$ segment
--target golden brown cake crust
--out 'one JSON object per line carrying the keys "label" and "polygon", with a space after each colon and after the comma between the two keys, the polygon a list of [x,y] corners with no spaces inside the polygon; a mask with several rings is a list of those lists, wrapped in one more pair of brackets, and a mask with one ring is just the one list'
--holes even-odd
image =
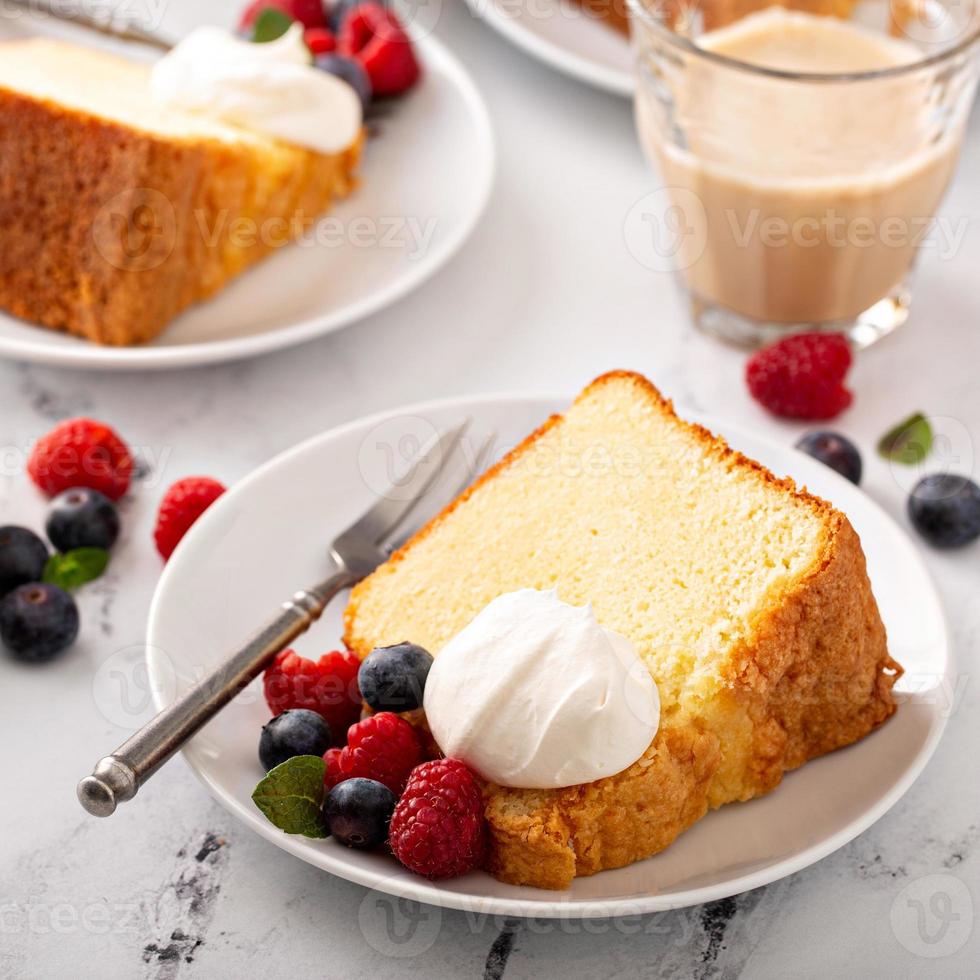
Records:
{"label": "golden brown cake crust", "polygon": [[231,239],[235,218],[246,217],[257,226],[276,217],[303,214],[309,222],[352,189],[361,143],[330,157],[287,146],[275,172],[265,174],[253,147],[209,140],[170,140],[0,87],[0,307],[28,321],[107,345],[134,345],[153,338],[179,312],[214,293],[273,248],[268,235],[239,248]]}
{"label": "golden brown cake crust", "polygon": [[[847,519],[828,504],[737,453],[700,426],[683,422],[702,442],[707,452],[751,471],[821,513],[828,529],[817,559],[807,573],[754,620],[751,638],[733,651],[727,660],[725,697],[736,707],[746,710],[753,724],[752,750],[739,786],[733,793],[716,781],[724,750],[717,737],[690,720],[664,723],[644,757],[621,773],[596,782],[555,791],[533,791],[486,785],[486,812],[492,840],[488,869],[502,881],[545,888],[567,888],[574,878],[625,865],[658,853],[710,808],[735,799],[748,799],[774,789],[785,772],[815,757],[859,740],[888,718],[896,710],[891,688],[902,670],[887,653],[885,632],[869,583],[859,539]],[[398,564],[465,500],[494,478],[561,420],[554,415],[393,556],[390,563]],[[354,589],[345,616],[345,642],[361,658],[373,647],[368,625],[359,621],[360,595],[373,586],[371,577]],[[600,377],[578,397],[585,398],[597,386],[624,381],[671,414],[672,406],[644,377],[619,370]]]}

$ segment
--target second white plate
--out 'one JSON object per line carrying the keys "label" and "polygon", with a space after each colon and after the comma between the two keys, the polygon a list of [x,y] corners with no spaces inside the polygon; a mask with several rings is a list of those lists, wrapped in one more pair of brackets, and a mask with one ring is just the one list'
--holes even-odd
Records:
{"label": "second white plate", "polygon": [[584,10],[573,0],[520,0],[516,3],[505,0],[465,0],[470,8],[510,41],[535,58],[555,69],[597,88],[631,99],[635,87],[632,56],[629,41],[622,35],[602,22],[596,15]]}
{"label": "second white plate", "polygon": [[[464,244],[485,209],[493,181],[496,153],[489,116],[481,96],[457,59],[432,37],[418,37],[416,43],[425,74],[421,83],[378,124],[379,135],[369,141],[361,169],[362,185],[321,221],[310,240],[284,247],[239,278],[211,300],[187,310],[149,345],[107,349],[0,314],[0,356],[81,369],[166,369],[251,357],[304,342],[352,323],[391,304],[428,279]],[[97,35],[38,17],[0,20],[0,40],[39,34],[64,37],[88,46],[134,53]]]}
{"label": "second white plate", "polygon": [[[257,682],[190,741],[184,757],[214,797],[243,823],[280,847],[322,869],[392,895],[491,914],[579,918],[656,911],[715,900],[768,883],[802,869],[844,845],[884,814],[906,791],[932,754],[945,724],[948,695],[956,689],[944,620],[936,593],[916,549],[896,524],[863,492],[812,458],[719,421],[700,420],[780,475],[789,474],[845,511],[862,538],[874,590],[889,634],[891,651],[907,672],[898,685],[902,703],[894,718],[860,743],[814,761],[789,775],[771,795],[711,812],[661,854],[628,867],[576,880],[570,890],[558,893],[506,885],[481,872],[441,883],[413,876],[384,854],[350,851],[334,843],[287,836],[265,820],[249,797],[263,773],[257,758],[258,732],[270,716]],[[317,437],[280,456],[234,487],[199,521],[169,562],[154,599],[148,631],[148,665],[155,699],[159,707],[214,667],[295,589],[323,578],[328,542],[372,501],[390,477],[393,456],[407,455],[432,432],[469,416],[471,446],[493,431],[503,452],[568,401],[541,397],[499,397],[424,404],[365,419]],[[314,657],[338,644],[342,603],[338,601],[318,627],[296,645],[300,651]]]}

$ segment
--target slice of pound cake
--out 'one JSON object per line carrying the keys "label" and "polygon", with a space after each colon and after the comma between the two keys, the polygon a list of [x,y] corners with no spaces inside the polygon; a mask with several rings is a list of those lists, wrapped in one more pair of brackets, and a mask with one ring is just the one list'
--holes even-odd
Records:
{"label": "slice of pound cake", "polygon": [[154,105],[150,88],[150,66],[60,41],[34,39],[0,43],[0,307],[23,319],[103,344],[128,345],[152,339],[179,311],[218,292],[232,277],[301,233],[336,200],[351,192],[362,139],[340,153],[323,154],[196,114]]}
{"label": "slice of pound cake", "polygon": [[559,790],[514,789],[487,784],[485,798],[491,841],[488,870],[505,882],[564,889],[577,877],[624,865],[659,852],[709,809],[772,791],[787,770],[864,737],[896,710],[891,688],[902,669],[888,656],[884,627],[871,591],[860,541],[844,514],[730,449],[702,427],[681,421],[651,383],[637,374],[614,372],[591,383],[564,416],[552,417],[353,591],[346,613],[346,642],[359,655],[407,639],[437,653],[497,596],[524,588],[553,589],[566,604],[592,604],[598,623],[630,640],[659,687],[662,721],[653,742],[639,760],[616,775]]}

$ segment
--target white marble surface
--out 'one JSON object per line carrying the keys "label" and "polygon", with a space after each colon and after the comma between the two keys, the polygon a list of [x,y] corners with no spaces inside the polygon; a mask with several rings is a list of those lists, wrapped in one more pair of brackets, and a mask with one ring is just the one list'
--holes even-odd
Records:
{"label": "white marble surface", "polygon": [[[770,419],[748,398],[740,378],[743,356],[693,335],[670,277],[645,271],[624,249],[623,217],[655,184],[638,153],[627,104],[593,92],[532,63],[449,0],[437,30],[471,68],[489,102],[500,144],[500,174],[488,216],[467,249],[438,278],[396,308],[330,338],[259,361],[154,376],[81,374],[0,363],[0,518],[37,525],[44,508],[22,474],[23,451],[59,417],[86,412],[117,424],[152,466],[125,505],[125,531],[108,579],[82,593],[83,638],[65,658],[39,670],[0,657],[0,721],[4,811],[0,839],[0,977],[46,977],[385,976],[411,971],[428,977],[675,977],[975,976],[980,954],[980,782],[976,775],[980,698],[974,681],[980,620],[978,548],[951,555],[925,554],[944,598],[963,677],[946,736],[928,770],[895,809],[849,847],[781,883],[707,907],[623,922],[509,923],[429,909],[393,908],[394,934],[365,890],[316,871],[236,826],[177,759],[109,822],[88,818],[74,801],[74,782],[147,713],[137,696],[126,711],[93,694],[93,677],[136,656],[160,565],[149,542],[153,511],[164,486],[181,475],[204,471],[230,482],[306,436],[366,413],[433,396],[504,390],[574,390],[601,370],[623,366],[645,371],[682,405],[730,417],[789,443],[799,429]],[[897,335],[861,356],[854,375],[856,407],[838,423],[866,449],[866,490],[904,523],[902,482],[868,450],[883,429],[916,408],[944,417],[962,455],[980,426],[980,313],[978,212],[980,133],[975,125],[946,214],[969,222],[961,250],[953,261],[925,255],[912,321]],[[164,23],[175,32],[206,15],[189,0],[171,0]],[[905,918],[909,899],[923,902],[922,933]],[[212,20],[232,16],[211,0]]]}

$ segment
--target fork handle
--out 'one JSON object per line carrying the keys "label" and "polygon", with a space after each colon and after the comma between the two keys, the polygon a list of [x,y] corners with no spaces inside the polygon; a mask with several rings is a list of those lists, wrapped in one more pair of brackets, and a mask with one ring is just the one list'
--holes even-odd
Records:
{"label": "fork handle", "polygon": [[121,745],[115,752],[99,761],[91,774],[81,780],[77,788],[78,800],[89,813],[102,817],[111,815],[119,803],[133,798],[142,784],[177,752],[179,748],[266,668],[276,655],[317,621],[329,603],[340,591],[354,584],[356,578],[345,570],[338,570],[329,578],[311,589],[300,591],[282,605],[280,613],[213,672],[196,683]]}

